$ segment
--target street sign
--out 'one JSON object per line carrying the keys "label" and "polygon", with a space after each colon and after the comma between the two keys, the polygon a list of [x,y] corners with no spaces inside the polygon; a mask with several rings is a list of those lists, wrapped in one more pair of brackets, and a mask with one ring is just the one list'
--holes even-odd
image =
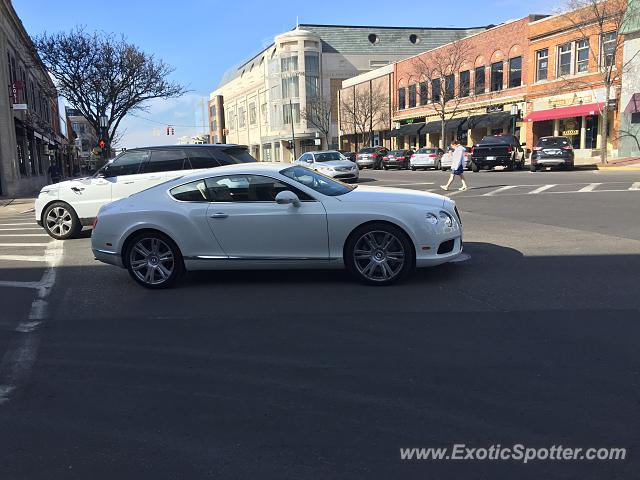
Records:
{"label": "street sign", "polygon": [[13,104],[13,110],[26,110],[28,109],[28,105],[26,104]]}

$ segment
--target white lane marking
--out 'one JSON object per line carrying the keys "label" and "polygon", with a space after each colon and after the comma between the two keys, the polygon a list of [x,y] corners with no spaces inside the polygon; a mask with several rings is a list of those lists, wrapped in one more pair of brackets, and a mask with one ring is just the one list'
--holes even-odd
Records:
{"label": "white lane marking", "polygon": [[19,288],[27,288],[40,289],[40,282],[31,282],[11,281],[0,281],[0,287]]}
{"label": "white lane marking", "polygon": [[45,247],[49,244],[47,243],[37,243],[33,242],[35,243],[0,243],[0,248],[3,247]]}
{"label": "white lane marking", "polygon": [[34,226],[38,224],[35,222],[30,222],[28,223],[6,223],[0,224],[0,226]]}
{"label": "white lane marking", "polygon": [[31,226],[27,227],[7,228],[0,228],[0,232],[11,231],[18,231],[37,230],[42,230],[42,227],[35,226],[34,227],[32,223]]}
{"label": "white lane marking", "polygon": [[531,194],[538,194],[544,191],[554,187],[557,186],[554,184],[550,184],[548,185],[544,185],[528,193]]}
{"label": "white lane marking", "polygon": [[[56,281],[57,267],[62,263],[64,252],[64,241],[52,241],[48,245],[44,256],[47,262],[48,266],[39,282],[12,282],[16,284],[37,283],[38,296],[32,303],[29,318],[21,321],[15,329],[15,336],[0,363],[0,404],[5,403],[10,400],[11,394],[28,382],[31,370],[36,360],[40,339],[39,329],[45,322],[48,304],[46,300]],[[11,282],[0,282],[5,284]]]}
{"label": "white lane marking", "polygon": [[432,182],[414,182],[412,183],[394,183],[390,184],[380,185],[378,186],[391,187],[403,186],[416,185],[433,185],[436,183]]}
{"label": "white lane marking", "polygon": [[518,185],[507,185],[509,186],[504,186],[490,192],[484,194],[481,196],[492,196],[505,191],[518,187]]}
{"label": "white lane marking", "polygon": [[0,237],[42,237],[40,236],[48,237],[49,235],[45,233],[39,234],[8,234],[0,233]]}
{"label": "white lane marking", "polygon": [[640,190],[640,182],[634,182],[630,188],[628,189],[633,191],[636,190]]}
{"label": "white lane marking", "polygon": [[602,183],[591,183],[587,185],[579,190],[577,191],[580,192],[590,192],[595,190],[598,186],[602,185]]}
{"label": "white lane marking", "polygon": [[13,261],[34,262],[45,262],[46,258],[43,256],[16,255],[15,255],[0,255],[0,260],[9,261]]}

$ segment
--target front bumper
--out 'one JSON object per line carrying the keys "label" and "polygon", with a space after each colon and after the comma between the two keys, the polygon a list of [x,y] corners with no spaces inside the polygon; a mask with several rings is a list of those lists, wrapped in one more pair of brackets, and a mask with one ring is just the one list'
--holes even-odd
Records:
{"label": "front bumper", "polygon": [[416,259],[416,266],[417,268],[434,266],[443,264],[455,259],[456,258],[461,255],[463,248],[462,236],[458,236],[442,242],[439,245],[445,244],[449,241],[453,241],[453,247],[444,253],[440,254],[432,251],[428,253],[422,252],[417,252]]}

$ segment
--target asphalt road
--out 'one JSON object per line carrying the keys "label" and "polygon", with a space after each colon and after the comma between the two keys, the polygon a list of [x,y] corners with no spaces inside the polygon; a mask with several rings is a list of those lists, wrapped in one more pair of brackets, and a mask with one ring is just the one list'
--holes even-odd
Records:
{"label": "asphalt road", "polygon": [[[38,235],[26,206],[0,208],[0,356],[0,479],[5,480],[76,478],[109,479],[379,479],[614,479],[638,478],[640,447],[640,295],[640,172],[577,171],[573,172],[484,172],[468,174],[471,190],[452,193],[464,221],[467,260],[421,271],[400,285],[384,288],[361,286],[340,271],[202,272],[189,275],[177,289],[151,292],[136,286],[125,271],[93,261],[88,237],[60,243]],[[400,447],[451,447],[454,443],[476,448],[522,444],[528,447],[626,447],[627,459],[619,461],[454,461],[401,461]],[[361,183],[436,191],[448,176],[440,172],[363,171]]]}

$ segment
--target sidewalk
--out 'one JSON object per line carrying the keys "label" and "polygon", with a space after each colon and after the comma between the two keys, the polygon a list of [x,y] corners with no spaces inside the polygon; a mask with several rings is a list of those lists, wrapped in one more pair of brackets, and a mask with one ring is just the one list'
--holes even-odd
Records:
{"label": "sidewalk", "polygon": [[30,211],[34,209],[35,198],[12,198],[0,197],[0,215],[5,215],[13,213],[22,213]]}
{"label": "sidewalk", "polygon": [[640,171],[640,157],[626,157],[624,158],[616,158],[610,159],[606,165],[602,165],[598,164],[598,170],[609,170],[632,171]]}

